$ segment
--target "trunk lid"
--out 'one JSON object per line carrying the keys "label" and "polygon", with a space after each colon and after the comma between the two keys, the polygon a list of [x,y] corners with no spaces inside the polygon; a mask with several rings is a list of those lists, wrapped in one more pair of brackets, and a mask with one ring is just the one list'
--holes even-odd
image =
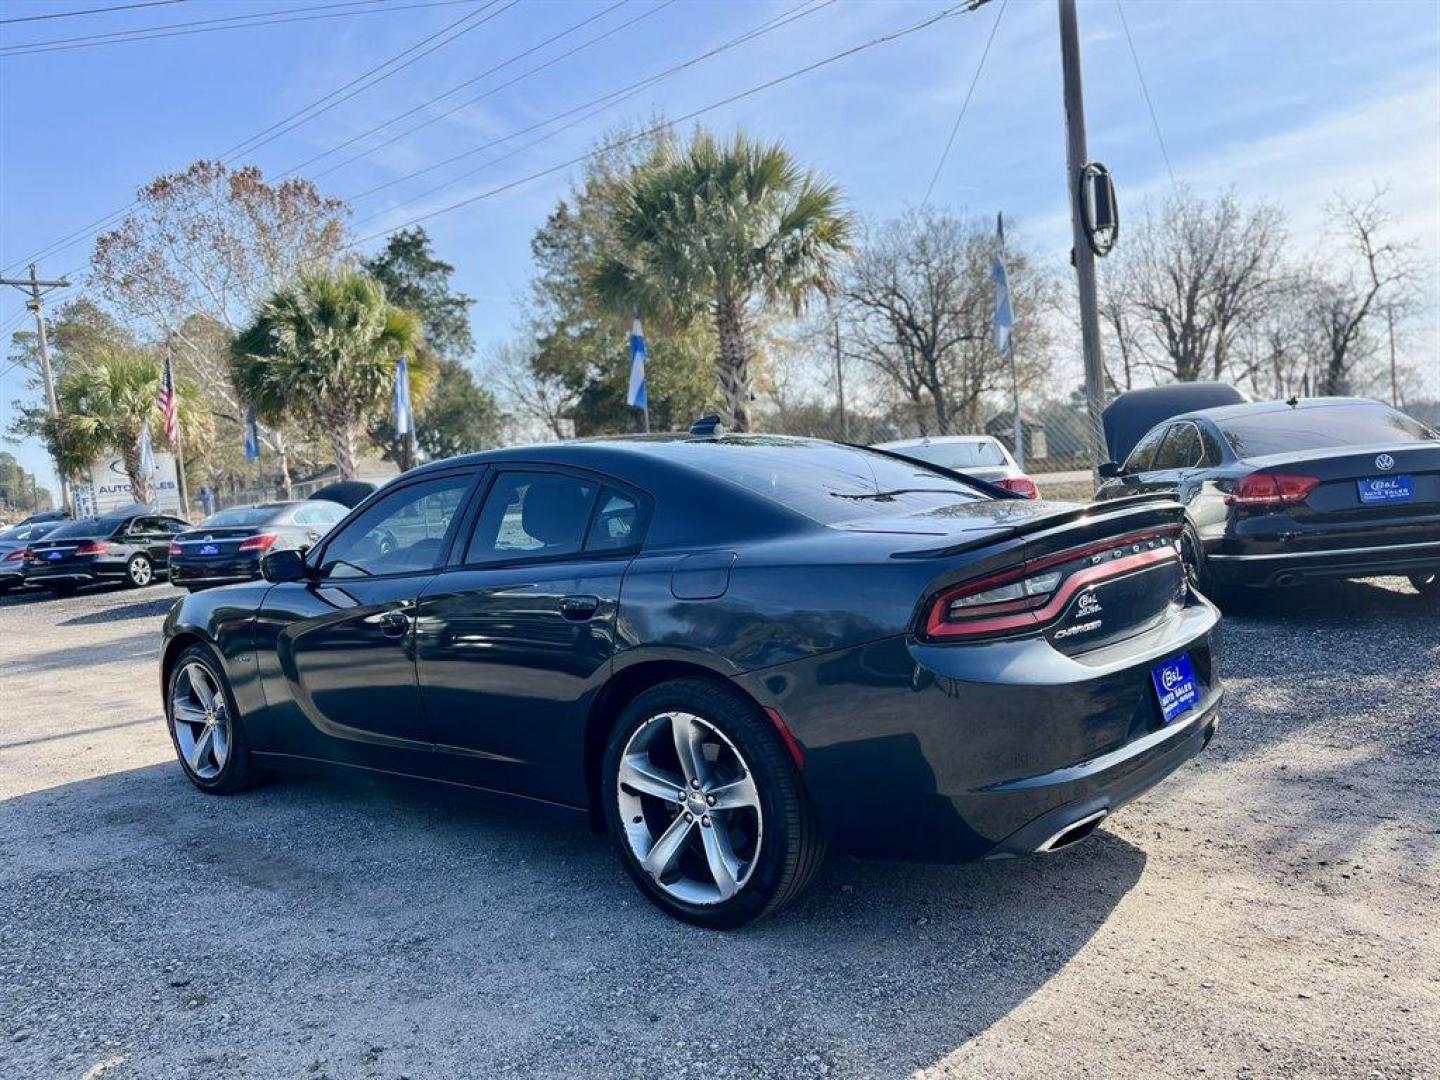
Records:
{"label": "trunk lid", "polygon": [[185,559],[193,558],[200,559],[220,558],[237,554],[241,541],[273,530],[261,525],[203,528],[196,529],[181,533],[175,538],[174,543],[179,545],[181,553],[174,557]]}
{"label": "trunk lid", "polygon": [[1428,442],[1357,449],[1350,446],[1329,451],[1306,451],[1245,459],[1259,472],[1315,477],[1319,481],[1302,502],[1288,509],[1297,521],[1403,522],[1408,519],[1433,515],[1440,507],[1440,443]]}

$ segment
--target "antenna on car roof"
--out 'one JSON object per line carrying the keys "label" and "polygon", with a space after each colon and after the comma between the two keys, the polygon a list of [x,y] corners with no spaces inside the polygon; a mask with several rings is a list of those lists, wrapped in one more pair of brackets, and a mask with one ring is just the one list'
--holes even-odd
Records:
{"label": "antenna on car roof", "polygon": [[1293,409],[1297,407],[1299,403],[1298,397],[1292,395],[1285,403]]}
{"label": "antenna on car roof", "polygon": [[703,416],[693,423],[689,429],[689,435],[700,437],[719,437],[727,433],[719,413],[711,413]]}

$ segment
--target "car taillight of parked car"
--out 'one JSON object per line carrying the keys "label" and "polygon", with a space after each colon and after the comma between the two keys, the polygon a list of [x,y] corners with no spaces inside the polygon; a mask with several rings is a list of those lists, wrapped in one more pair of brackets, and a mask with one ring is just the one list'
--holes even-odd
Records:
{"label": "car taillight of parked car", "polygon": [[1162,563],[1178,561],[1178,525],[1147,532],[1125,535],[1097,544],[1063,552],[944,590],[929,606],[923,636],[936,641],[983,638],[1035,630],[1059,618],[1074,595],[1083,588]]}
{"label": "car taillight of parked car", "polygon": [[16,549],[6,554],[3,559],[3,562],[8,563],[22,562],[30,556],[29,549]]}
{"label": "car taillight of parked car", "polygon": [[1037,499],[1041,497],[1038,487],[1033,479],[1027,476],[1009,478],[1003,478],[996,481],[996,485],[1029,499]]}
{"label": "car taillight of parked car", "polygon": [[79,545],[74,552],[75,555],[99,555],[107,553],[110,549],[110,545],[106,542],[102,541],[89,541]]}
{"label": "car taillight of parked car", "polygon": [[242,540],[238,546],[239,552],[266,552],[278,538],[278,534],[261,534]]}
{"label": "car taillight of parked car", "polygon": [[180,544],[177,542],[172,541],[169,546],[169,556],[172,558],[183,554],[183,550]]}
{"label": "car taillight of parked car", "polygon": [[1246,476],[1234,491],[1225,497],[1224,502],[1228,505],[1257,509],[1278,507],[1303,503],[1320,482],[1317,477],[1303,475],[1257,472]]}

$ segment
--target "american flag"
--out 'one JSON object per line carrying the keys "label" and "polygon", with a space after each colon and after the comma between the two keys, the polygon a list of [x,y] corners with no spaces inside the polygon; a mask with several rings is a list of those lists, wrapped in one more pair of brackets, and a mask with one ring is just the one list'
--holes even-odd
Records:
{"label": "american flag", "polygon": [[162,415],[165,436],[172,445],[178,443],[178,405],[171,358],[167,355],[164,363],[161,386],[157,399],[157,403]]}

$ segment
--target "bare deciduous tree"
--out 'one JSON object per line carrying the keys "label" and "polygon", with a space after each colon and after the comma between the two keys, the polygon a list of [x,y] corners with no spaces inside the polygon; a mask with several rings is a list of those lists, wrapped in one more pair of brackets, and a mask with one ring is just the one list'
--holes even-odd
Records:
{"label": "bare deciduous tree", "polygon": [[[898,219],[868,231],[844,289],[846,347],[851,354],[874,367],[889,390],[909,404],[922,431],[945,433],[979,429],[982,397],[1010,390],[1011,361],[995,349],[992,338],[995,297],[990,271],[997,241],[987,222],[963,220],[945,211],[926,208],[909,211]],[[1053,301],[1051,283],[1034,271],[1035,259],[1012,243],[1006,255],[1015,314],[1017,359],[1022,387],[1039,381],[1048,370],[1046,331],[1036,312]]]}

